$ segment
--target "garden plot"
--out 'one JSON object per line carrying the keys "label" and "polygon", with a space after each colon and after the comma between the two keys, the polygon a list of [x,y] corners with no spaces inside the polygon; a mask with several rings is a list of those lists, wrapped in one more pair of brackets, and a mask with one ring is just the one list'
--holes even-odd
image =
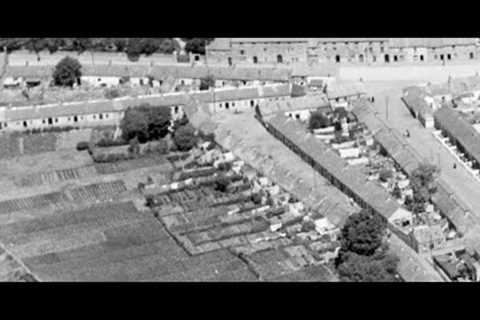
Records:
{"label": "garden plot", "polygon": [[37,209],[50,209],[54,211],[57,210],[67,209],[69,200],[67,196],[62,192],[54,192],[51,193],[24,198],[8,200],[0,202],[0,215],[18,211],[27,211]]}
{"label": "garden plot", "polygon": [[15,182],[17,186],[22,187],[27,187],[38,186],[46,184],[55,185],[67,181],[76,180],[88,177],[92,177],[96,175],[96,171],[94,166],[86,166],[82,167],[43,172],[39,173],[29,174],[18,178]]}
{"label": "garden plot", "polygon": [[81,167],[93,164],[91,158],[86,152],[80,152],[69,150],[61,150],[63,151],[50,152],[34,155],[18,157],[18,158],[10,160],[3,160],[0,164],[0,179],[8,179],[14,181],[20,176],[31,174]]}
{"label": "garden plot", "polygon": [[20,139],[20,144],[23,145],[23,155],[32,155],[47,152],[51,152],[56,150],[57,134],[55,133],[41,133],[37,134],[33,134],[23,135]]}
{"label": "garden plot", "polygon": [[78,143],[84,141],[89,141],[92,133],[92,129],[88,128],[86,129],[82,129],[74,130],[58,133],[57,137],[56,146],[56,150],[75,149]]}
{"label": "garden plot", "polygon": [[72,189],[67,191],[73,203],[78,204],[83,204],[96,203],[104,201],[108,201],[119,196],[123,192],[128,191],[123,181],[119,180],[115,181],[102,183],[96,183]]}
{"label": "garden plot", "polygon": [[75,188],[61,192],[54,192],[23,198],[13,199],[0,202],[0,215],[21,211],[30,211],[38,209],[45,209],[53,211],[62,211],[71,210],[86,205],[109,201],[118,196],[123,192],[127,191],[124,181],[119,180],[109,182],[97,183]]}
{"label": "garden plot", "polygon": [[[182,249],[176,245],[174,241],[164,232],[160,224],[154,220],[148,219],[141,221],[135,220],[126,227],[120,228],[116,227],[115,236],[111,233],[105,237],[105,241],[101,243],[93,245],[87,245],[81,248],[37,256],[25,260],[26,264],[34,266],[38,268],[43,266],[50,265],[58,269],[74,269],[80,267],[93,267],[110,262],[118,262],[133,255],[139,256],[144,255],[161,254],[167,257],[186,256]],[[137,238],[132,240],[132,235],[139,233],[143,239]],[[122,232],[125,232],[126,240],[121,240]]]}
{"label": "garden plot", "polygon": [[334,274],[327,266],[321,265],[315,265],[306,267],[301,270],[276,277],[268,279],[266,281],[279,282],[312,282],[316,282],[320,281],[325,282],[329,282],[338,281],[337,277]]}
{"label": "garden plot", "polygon": [[18,141],[18,137],[13,135],[7,134],[3,134],[1,135],[0,136],[0,159],[8,159],[20,156],[21,154],[20,147]]}
{"label": "garden plot", "polygon": [[111,163],[95,163],[95,167],[98,174],[112,174],[117,173],[143,168],[157,166],[163,164],[167,162],[165,158],[161,156],[147,156],[136,159],[123,161]]}
{"label": "garden plot", "polygon": [[102,226],[106,228],[115,226],[116,223],[129,222],[142,218],[137,212],[135,206],[130,202],[124,203],[104,204],[93,206],[86,209],[66,212],[60,212],[36,219],[14,223],[2,226],[0,230],[0,238],[6,243],[14,244],[21,242],[29,242],[24,239],[32,239],[39,235],[53,233],[59,230],[70,227],[79,229],[91,227]]}

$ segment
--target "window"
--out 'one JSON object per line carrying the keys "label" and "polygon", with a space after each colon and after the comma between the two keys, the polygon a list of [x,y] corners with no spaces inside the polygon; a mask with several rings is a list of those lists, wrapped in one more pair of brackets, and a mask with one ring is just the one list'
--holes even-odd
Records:
{"label": "window", "polygon": [[109,114],[107,112],[105,115],[106,120],[107,119],[109,118]]}
{"label": "window", "polygon": [[253,63],[256,64],[258,63],[258,58],[259,57],[255,56],[253,58]]}
{"label": "window", "polygon": [[254,101],[252,100],[250,100],[250,106],[253,107],[254,105]]}
{"label": "window", "polygon": [[381,53],[384,53],[384,47],[381,47],[380,50]]}
{"label": "window", "polygon": [[99,119],[102,120],[103,118],[103,114],[99,114]]}
{"label": "window", "polygon": [[58,118],[55,118],[55,123],[58,123]]}
{"label": "window", "polygon": [[42,119],[42,124],[45,124],[46,123],[45,119]]}
{"label": "window", "polygon": [[78,122],[78,116],[75,115],[73,118],[74,122]]}
{"label": "window", "polygon": [[227,101],[225,104],[225,108],[228,109],[229,109],[229,104]]}
{"label": "window", "polygon": [[469,58],[472,59],[474,59],[474,53],[472,52],[469,53]]}
{"label": "window", "polygon": [[240,50],[240,54],[243,55],[244,55],[245,51],[244,53],[244,50]]}
{"label": "window", "polygon": [[450,60],[451,60],[451,54],[447,54],[447,59]]}
{"label": "window", "polygon": [[71,121],[71,118],[69,117],[68,116],[67,121]]}

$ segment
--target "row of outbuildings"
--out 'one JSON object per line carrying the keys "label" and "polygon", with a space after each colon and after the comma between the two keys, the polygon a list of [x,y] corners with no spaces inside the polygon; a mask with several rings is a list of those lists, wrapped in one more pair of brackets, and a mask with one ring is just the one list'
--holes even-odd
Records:
{"label": "row of outbuildings", "polygon": [[[382,120],[375,116],[374,111],[367,101],[358,101],[352,111],[361,122],[365,123],[370,130],[374,132],[374,138],[386,152],[408,176],[422,163],[426,163],[426,159],[416,152],[407,142],[403,137],[386,126]],[[436,180],[437,191],[432,197],[432,202],[461,234],[466,234],[475,223],[470,213],[470,209],[458,198],[441,176]]]}
{"label": "row of outbuildings", "polygon": [[270,85],[235,88],[215,89],[204,91],[180,92],[132,97],[123,97],[110,100],[106,99],[82,102],[70,102],[46,105],[15,107],[0,107],[0,130],[25,130],[29,129],[68,126],[81,126],[114,125],[118,124],[127,108],[145,104],[149,104],[153,106],[166,106],[172,108],[172,114],[179,117],[183,115],[184,106],[191,105],[192,101],[208,105],[210,111],[215,112],[226,110],[238,111],[252,109],[257,105],[265,101],[276,101],[290,97],[292,85],[288,84],[274,84]]}
{"label": "row of outbuildings", "polygon": [[[215,66],[208,66],[202,65],[194,66],[178,64],[173,64],[169,65],[154,65],[150,66],[142,65],[86,65],[82,66],[82,74],[87,77],[84,80],[96,82],[101,78],[100,82],[113,83],[118,83],[121,79],[126,77],[140,79],[144,79],[153,78],[157,80],[162,80],[171,77],[180,80],[190,81],[193,79],[200,79],[211,77],[216,80],[262,81],[271,82],[306,81],[311,78],[329,79],[337,76],[339,70],[326,66],[319,66],[315,68],[309,68],[308,66],[282,67],[255,66],[237,67]],[[51,78],[54,66],[8,66],[4,77],[17,78],[21,77],[26,78],[44,79]]]}

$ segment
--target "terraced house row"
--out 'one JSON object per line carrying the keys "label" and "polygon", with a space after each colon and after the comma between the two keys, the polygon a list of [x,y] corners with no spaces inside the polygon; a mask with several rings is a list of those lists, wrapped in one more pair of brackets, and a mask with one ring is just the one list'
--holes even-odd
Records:
{"label": "terraced house row", "polygon": [[0,107],[0,130],[25,130],[35,128],[41,128],[73,126],[84,126],[115,125],[119,123],[128,107],[135,107],[146,103],[155,106],[162,106],[171,107],[173,119],[183,116],[185,106],[204,104],[213,112],[225,110],[233,111],[251,109],[261,102],[284,99],[292,95],[292,84],[273,84],[262,86],[252,86],[232,89],[226,88],[214,89],[207,91],[201,91],[183,92],[141,96],[135,97],[124,97],[111,100],[101,100],[82,102],[73,102],[35,106],[15,107]]}
{"label": "terraced house row", "polygon": [[459,60],[469,60],[478,59],[479,47],[477,38],[217,38],[206,47],[207,61],[232,65],[239,64],[269,64],[286,65],[298,63],[331,63],[386,64],[406,62],[412,63],[441,62]]}

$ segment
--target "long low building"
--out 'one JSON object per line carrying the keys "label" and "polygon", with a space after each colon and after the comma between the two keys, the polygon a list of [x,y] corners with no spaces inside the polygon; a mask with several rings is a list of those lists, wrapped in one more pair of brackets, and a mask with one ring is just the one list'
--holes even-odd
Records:
{"label": "long low building", "polygon": [[273,101],[290,97],[291,89],[291,84],[274,84],[276,85],[257,86],[228,89],[219,89],[203,91],[181,92],[133,97],[125,97],[109,100],[105,99],[93,101],[72,102],[55,104],[19,107],[0,107],[0,130],[23,130],[35,128],[45,128],[55,126],[89,126],[96,125],[117,124],[121,119],[125,110],[129,107],[144,104],[149,104],[155,106],[170,106],[174,115],[180,113],[184,106],[189,105],[193,102],[207,104],[211,112],[216,112],[224,110],[240,110],[251,109],[256,105],[265,101]]}
{"label": "long low building", "polygon": [[350,166],[332,150],[329,147],[309,133],[294,119],[288,118],[283,115],[277,115],[268,119],[264,119],[267,130],[291,149],[300,156],[309,164],[331,182],[335,186],[350,197],[361,206],[383,216],[387,221],[401,208],[398,204],[380,185],[375,182],[369,181],[367,177],[357,168]]}
{"label": "long low building", "polygon": [[425,91],[421,88],[416,86],[411,86],[413,87],[408,87],[403,90],[402,100],[406,106],[409,110],[413,117],[417,118],[426,128],[431,128],[434,126],[433,111],[435,108],[436,104],[433,98],[427,95]]}
{"label": "long low building", "polygon": [[[270,81],[275,81],[284,82],[288,81],[292,75],[292,68],[280,67],[241,67],[201,66],[179,65],[155,65],[151,66],[141,65],[86,65],[82,66],[82,74],[87,76],[110,77],[152,77],[156,79],[164,79],[168,77],[173,77],[179,79],[200,79],[210,77],[221,80]],[[15,77],[24,77],[51,78],[54,66],[9,66],[6,71],[6,76]]]}
{"label": "long low building", "polygon": [[287,116],[298,119],[305,120],[309,119],[311,112],[317,110],[324,110],[328,111],[331,110],[330,104],[328,100],[325,95],[307,95],[307,96],[291,98],[286,99],[278,101],[265,101],[259,105],[262,116],[268,116],[276,113],[283,112]]}
{"label": "long low building", "polygon": [[473,162],[473,168],[480,169],[480,135],[467,120],[463,119],[460,114],[451,108],[444,106],[434,113],[435,127],[439,130],[441,130],[443,134],[449,137],[450,141],[456,145],[459,151],[463,152],[468,159]]}
{"label": "long low building", "polygon": [[[352,111],[360,122],[364,123],[370,130],[374,132],[374,138],[402,169],[409,176],[421,163],[425,163],[426,159],[416,152],[403,137],[386,126],[382,120],[375,116],[374,111],[367,101],[363,100],[356,103]],[[454,226],[456,230],[464,235],[476,222],[470,214],[469,208],[458,199],[445,181],[440,176],[437,180],[437,191],[432,197],[432,202],[450,221]]]}

